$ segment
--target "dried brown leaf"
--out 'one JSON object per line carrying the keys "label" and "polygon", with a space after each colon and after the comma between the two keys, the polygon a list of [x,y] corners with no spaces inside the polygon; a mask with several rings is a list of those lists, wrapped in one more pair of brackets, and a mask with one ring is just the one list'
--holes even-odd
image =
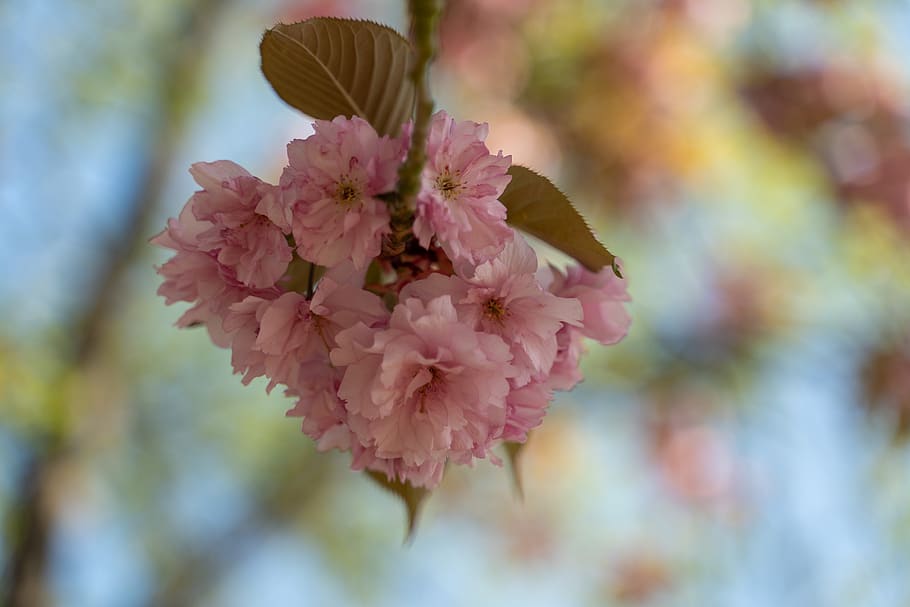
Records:
{"label": "dried brown leaf", "polygon": [[382,135],[398,135],[402,125],[411,118],[415,97],[414,88],[408,76],[413,60],[413,53],[409,42],[391,28],[368,21],[333,18],[316,18],[292,24],[280,24],[265,32],[260,48],[263,73],[278,95],[291,106],[316,119],[331,119],[339,115],[350,116],[356,115],[365,119]]}
{"label": "dried brown leaf", "polygon": [[621,275],[615,256],[598,241],[583,217],[565,195],[547,178],[523,166],[514,165],[508,170],[513,179],[499,199],[507,208],[507,223],[547,243],[572,257],[593,273],[609,265],[617,276]]}

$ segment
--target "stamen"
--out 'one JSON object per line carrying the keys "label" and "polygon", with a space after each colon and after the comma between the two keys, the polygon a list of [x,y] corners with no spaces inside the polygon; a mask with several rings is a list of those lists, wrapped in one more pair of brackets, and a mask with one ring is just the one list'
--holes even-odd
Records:
{"label": "stamen", "polygon": [[509,314],[508,310],[502,298],[492,297],[483,304],[483,313],[486,318],[495,322],[502,324]]}
{"label": "stamen", "polygon": [[418,401],[418,412],[422,413],[426,413],[426,398],[430,395],[438,394],[442,390],[444,379],[442,372],[434,366],[431,366],[426,369],[431,375],[430,379],[423,385],[415,391]]}
{"label": "stamen", "polygon": [[337,202],[342,205],[348,205],[356,202],[361,198],[361,193],[355,182],[344,180],[337,184],[335,197]]}
{"label": "stamen", "polygon": [[435,186],[445,199],[450,200],[456,198],[462,186],[459,179],[460,174],[457,170],[453,176],[447,167],[436,177]]}

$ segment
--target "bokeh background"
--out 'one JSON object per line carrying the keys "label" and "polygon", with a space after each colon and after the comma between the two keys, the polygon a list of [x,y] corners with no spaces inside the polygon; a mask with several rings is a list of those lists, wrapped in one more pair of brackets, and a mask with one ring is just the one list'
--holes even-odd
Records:
{"label": "bokeh background", "polygon": [[365,16],[404,29],[404,8],[396,2],[216,0],[29,1],[0,3],[0,567],[4,572],[1,601],[77,606],[190,605],[431,605],[904,606],[910,604],[910,134],[908,127],[910,5],[900,0],[452,0],[446,10],[433,82],[438,103],[459,118],[490,122],[490,147],[555,178],[591,219],[605,244],[623,257],[632,295],[633,328],[625,342],[607,349],[590,346],[584,384],[557,399],[522,456],[525,500],[515,498],[508,471],[485,463],[472,470],[453,468],[426,506],[415,541],[403,547],[404,514],[396,499],[348,468],[346,454],[320,454],[284,413],[292,403],[257,382],[245,389],[204,332],[172,327],[182,309],[164,307],[153,267],[168,255],[146,244],[196,189],[186,169],[195,160],[233,159],[269,181],[278,179],[287,140],[310,133],[309,121],[279,101],[259,72],[257,45],[265,27],[317,15]]}

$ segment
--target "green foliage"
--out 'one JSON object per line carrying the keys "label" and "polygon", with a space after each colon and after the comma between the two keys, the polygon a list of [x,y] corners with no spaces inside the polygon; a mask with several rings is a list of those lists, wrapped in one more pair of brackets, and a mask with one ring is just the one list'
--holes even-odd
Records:
{"label": "green foliage", "polygon": [[523,166],[513,165],[509,170],[512,180],[500,198],[508,212],[507,223],[547,243],[572,257],[593,273],[599,271],[606,266],[611,266],[616,275],[621,277],[615,256],[606,249],[595,237],[584,219],[564,194],[545,177]]}
{"label": "green foliage", "polygon": [[405,543],[410,542],[414,536],[419,512],[423,502],[431,494],[427,489],[420,487],[415,487],[409,484],[395,480],[391,482],[383,473],[367,470],[367,476],[384,489],[398,496],[405,505],[407,513],[407,532],[405,538]]}
{"label": "green foliage", "polygon": [[414,57],[409,42],[389,27],[366,21],[331,18],[315,18],[288,25],[280,24],[265,32],[260,48],[263,73],[278,95],[291,106],[317,119],[331,119],[339,115],[350,116],[356,115],[365,119],[382,135],[397,135],[402,125],[411,118],[414,106],[415,90],[408,76]]}

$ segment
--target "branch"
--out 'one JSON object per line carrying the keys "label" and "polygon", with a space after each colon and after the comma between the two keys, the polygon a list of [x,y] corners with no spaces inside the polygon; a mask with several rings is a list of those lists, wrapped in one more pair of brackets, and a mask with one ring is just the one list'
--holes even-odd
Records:
{"label": "branch", "polygon": [[410,77],[415,87],[416,95],[415,114],[410,145],[406,159],[400,168],[397,195],[390,201],[391,223],[392,232],[387,239],[383,252],[388,255],[396,255],[403,251],[413,223],[414,198],[419,190],[421,174],[426,160],[426,141],[429,122],[433,112],[434,104],[429,88],[428,75],[428,67],[436,52],[435,34],[436,24],[439,14],[438,0],[409,0],[408,8],[411,18],[410,38],[416,54],[416,58]]}

